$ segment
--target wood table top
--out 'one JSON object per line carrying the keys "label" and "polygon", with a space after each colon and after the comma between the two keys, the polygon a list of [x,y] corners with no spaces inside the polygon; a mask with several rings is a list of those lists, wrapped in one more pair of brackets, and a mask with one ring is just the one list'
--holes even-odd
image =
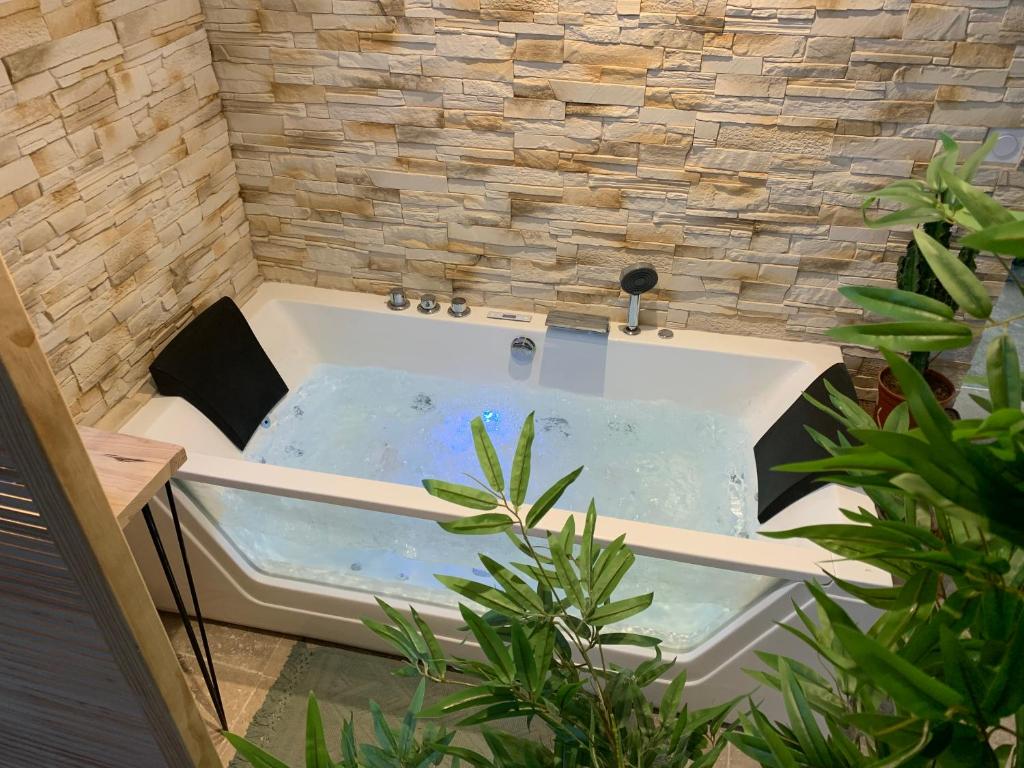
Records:
{"label": "wood table top", "polygon": [[123,528],[161,488],[186,461],[185,449],[177,445],[129,435],[80,426],[78,430],[116,519]]}

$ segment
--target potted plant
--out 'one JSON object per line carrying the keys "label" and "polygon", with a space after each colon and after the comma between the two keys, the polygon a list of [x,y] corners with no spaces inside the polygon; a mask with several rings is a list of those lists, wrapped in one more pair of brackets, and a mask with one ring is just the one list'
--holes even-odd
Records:
{"label": "potted plant", "polygon": [[[830,405],[819,405],[841,423],[850,439],[838,443],[816,436],[831,457],[788,467],[792,470],[821,472],[832,481],[864,489],[880,511],[843,510],[850,523],[807,527],[773,536],[807,538],[840,556],[868,563],[892,573],[894,586],[882,589],[862,589],[840,581],[838,586],[882,611],[878,620],[866,631],[854,623],[837,602],[818,589],[818,618],[800,615],[806,626],[798,633],[830,668],[827,675],[777,655],[760,654],[765,667],[754,676],[783,694],[789,722],[773,723],[754,706],[742,719],[743,731],[728,738],[762,766],[784,766],[992,768],[1024,765],[1020,739],[1024,732],[1024,561],[1024,417],[1020,360],[1008,329],[1024,315],[993,321],[987,293],[971,269],[926,231],[914,236],[939,282],[966,312],[997,331],[986,351],[987,398],[975,398],[987,416],[954,422],[940,406],[924,376],[899,355],[879,346],[907,399],[881,427],[843,395],[833,392]],[[1024,256],[1024,213],[1008,210],[948,168],[941,171],[952,218],[965,229],[964,245],[993,253],[1014,284],[1008,290],[1024,290],[1013,274],[1008,256]],[[875,328],[867,334],[909,352],[930,336],[970,337],[971,329],[942,312],[938,318],[897,322],[883,334]],[[933,306],[934,298],[888,288],[867,294],[888,316],[902,319]]]}
{"label": "potted plant", "polygon": [[[969,328],[951,322],[961,305],[945,288],[933,266],[937,245],[948,250],[956,226],[968,223],[969,214],[944,180],[950,175],[967,184],[994,144],[995,134],[961,164],[959,144],[944,133],[941,138],[943,148],[929,163],[925,178],[897,181],[869,195],[862,206],[863,220],[872,228],[882,228],[910,224],[919,225],[897,265],[898,296],[883,288],[846,286],[840,289],[841,294],[865,309],[898,321],[875,324],[837,327],[829,332],[830,337],[840,341],[871,346],[881,346],[907,353],[910,365],[923,376],[942,407],[950,408],[956,395],[955,386],[947,377],[930,367],[933,353],[970,345],[972,338]],[[879,372],[875,418],[881,426],[892,411],[905,397],[891,369],[888,365]],[[966,271],[975,272],[977,249],[962,244],[956,258]],[[869,217],[869,211],[885,199],[902,205],[899,209],[875,218]]]}

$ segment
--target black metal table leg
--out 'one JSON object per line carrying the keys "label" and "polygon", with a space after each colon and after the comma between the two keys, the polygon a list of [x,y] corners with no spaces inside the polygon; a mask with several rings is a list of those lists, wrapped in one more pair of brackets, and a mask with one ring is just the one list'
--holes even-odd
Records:
{"label": "black metal table leg", "polygon": [[216,712],[221,727],[226,730],[227,723],[208,639],[186,550],[184,538],[170,483],[168,482],[165,487],[172,519],[175,529],[179,552],[186,577],[195,618],[202,642],[202,651],[194,630],[191,618],[186,608],[173,570],[149,505],[143,507],[142,512],[177,609]]}

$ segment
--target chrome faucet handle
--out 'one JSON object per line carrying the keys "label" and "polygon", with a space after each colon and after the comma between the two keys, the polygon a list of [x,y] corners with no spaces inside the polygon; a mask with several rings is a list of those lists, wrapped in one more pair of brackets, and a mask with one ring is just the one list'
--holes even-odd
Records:
{"label": "chrome faucet handle", "polygon": [[431,294],[423,294],[420,298],[419,303],[417,307],[418,311],[424,314],[432,314],[440,310],[440,305],[437,300],[435,295]]}
{"label": "chrome faucet handle", "polygon": [[391,288],[388,295],[387,303],[387,307],[392,310],[399,311],[407,309],[411,304],[405,294],[404,290],[400,287],[396,286]]}
{"label": "chrome faucet handle", "polygon": [[453,296],[450,306],[448,310],[448,314],[454,317],[459,318],[464,317],[470,313],[470,309],[467,301],[465,298],[458,296]]}

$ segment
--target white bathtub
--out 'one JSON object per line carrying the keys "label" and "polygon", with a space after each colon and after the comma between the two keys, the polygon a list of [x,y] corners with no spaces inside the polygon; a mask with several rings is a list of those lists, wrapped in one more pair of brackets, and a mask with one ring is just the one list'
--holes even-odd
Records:
{"label": "white bathtub", "polygon": [[[809,383],[842,357],[834,347],[682,331],[665,340],[649,329],[638,336],[626,336],[613,324],[609,337],[546,329],[542,313],[521,322],[490,318],[491,308],[477,308],[466,318],[389,311],[382,297],[279,284],[264,284],[243,309],[257,336],[291,389],[302,383],[317,363],[387,368],[490,384],[512,383],[521,388],[563,390],[618,400],[666,400],[738,417],[754,440],[765,432]],[[815,663],[777,622],[794,622],[793,604],[810,602],[801,580],[815,578],[827,583],[822,568],[861,584],[884,584],[885,575],[857,563],[841,562],[808,542],[776,542],[756,537],[740,538],[602,517],[596,534],[606,543],[622,533],[637,554],[705,567],[703,579],[725,570],[775,578],[763,592],[700,643],[678,653],[678,663],[688,668],[691,706],[707,705],[754,689],[743,669],[757,666],[754,649],[790,654]],[[188,492],[177,493],[205,616],[210,618],[381,651],[393,650],[361,625],[362,617],[378,617],[378,610],[369,592],[271,574],[253,564]],[[154,397],[123,427],[123,431],[185,445],[190,458],[178,477],[185,481],[357,508],[367,515],[394,515],[441,520],[473,513],[430,497],[422,488],[250,462],[203,416],[181,398]],[[809,522],[840,521],[839,507],[855,508],[865,502],[861,495],[836,486],[826,486],[789,507],[761,529],[782,529]],[[126,531],[159,606],[170,609],[172,604],[143,525]],[[465,653],[458,614],[449,606],[422,600],[415,607],[429,618],[440,639],[456,652]],[[510,355],[510,341],[517,336],[528,336],[538,345],[531,363],[516,362]],[[556,529],[570,512],[556,511],[545,518],[543,527]],[[557,461],[570,470],[574,456],[535,456],[534,461]],[[846,600],[848,611],[866,619],[872,614],[864,605]],[[621,650],[615,659],[625,662],[642,651]],[[700,590],[701,584],[684,583],[678,588]],[[158,504],[162,525],[168,525],[166,511]]]}

